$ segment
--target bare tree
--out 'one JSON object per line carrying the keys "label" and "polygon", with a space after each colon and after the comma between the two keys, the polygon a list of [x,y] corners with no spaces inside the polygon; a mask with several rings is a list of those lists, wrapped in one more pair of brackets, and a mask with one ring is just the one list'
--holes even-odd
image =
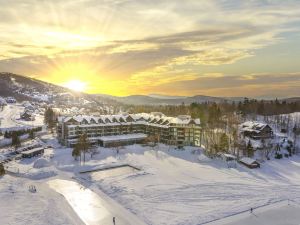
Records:
{"label": "bare tree", "polygon": [[271,154],[273,151],[274,150],[272,140],[270,139],[262,139],[262,150],[264,154],[264,156],[268,161],[270,158]]}

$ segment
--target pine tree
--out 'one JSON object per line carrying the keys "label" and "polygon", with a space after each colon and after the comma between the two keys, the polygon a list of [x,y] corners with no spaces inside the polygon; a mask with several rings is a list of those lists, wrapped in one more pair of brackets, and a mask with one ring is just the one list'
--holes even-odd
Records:
{"label": "pine tree", "polygon": [[14,148],[16,149],[21,146],[21,142],[17,132],[15,131],[13,132],[12,133],[12,146],[16,147]]}
{"label": "pine tree", "polygon": [[248,157],[253,157],[254,155],[254,150],[251,142],[250,139],[247,145],[247,153]]}
{"label": "pine tree", "polygon": [[47,108],[44,115],[44,122],[52,132],[53,130],[53,129],[55,126],[55,119],[54,110],[53,112],[52,108]]}
{"label": "pine tree", "polygon": [[10,138],[8,131],[5,131],[4,136],[4,138]]}
{"label": "pine tree", "polygon": [[90,143],[89,143],[87,134],[85,133],[83,134],[79,137],[78,142],[77,144],[80,152],[83,152],[83,161],[85,164],[85,155],[89,150]]}
{"label": "pine tree", "polygon": [[3,164],[0,164],[0,176],[3,176],[5,174],[5,170]]}
{"label": "pine tree", "polygon": [[223,133],[220,138],[219,150],[223,152],[228,152],[229,146],[229,139],[227,135],[225,134],[227,133]]}
{"label": "pine tree", "polygon": [[79,159],[77,158],[80,157],[81,153],[80,146],[77,144],[76,144],[73,149],[72,154],[72,158],[73,156],[75,160]]}
{"label": "pine tree", "polygon": [[29,133],[29,137],[30,139],[34,139],[35,138],[35,134],[33,130],[30,130]]}

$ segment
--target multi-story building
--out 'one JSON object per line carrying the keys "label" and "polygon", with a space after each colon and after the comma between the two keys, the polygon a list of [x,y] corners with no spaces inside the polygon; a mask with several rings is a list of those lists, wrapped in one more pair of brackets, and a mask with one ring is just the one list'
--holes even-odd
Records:
{"label": "multi-story building", "polygon": [[167,144],[182,146],[199,146],[201,133],[200,120],[198,119],[193,119],[187,115],[183,115],[176,117],[168,117],[163,114],[158,112],[152,113],[127,114],[113,115],[87,116],[59,117],[57,131],[58,139],[61,144],[68,146],[72,146],[77,143],[77,140],[81,134],[86,133],[90,142],[90,143],[105,146],[109,146],[113,144],[128,144],[140,142],[148,136],[153,136],[157,137],[158,141]]}

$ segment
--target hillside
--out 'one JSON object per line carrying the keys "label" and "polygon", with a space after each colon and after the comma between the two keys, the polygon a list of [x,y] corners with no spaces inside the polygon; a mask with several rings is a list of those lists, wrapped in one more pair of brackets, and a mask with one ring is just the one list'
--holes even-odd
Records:
{"label": "hillside", "polygon": [[91,95],[79,92],[75,92],[67,88],[57,85],[46,82],[26,76],[19,75],[11,73],[1,72],[0,75],[0,96],[5,97],[11,96],[15,98],[19,101],[29,100],[32,101],[41,101],[52,102],[52,100],[64,101],[66,95],[72,96],[77,98],[81,98],[98,103],[109,103],[114,102],[110,99],[105,97],[97,97],[97,98],[93,95]]}
{"label": "hillside", "polygon": [[1,72],[0,75],[0,85],[1,87],[0,92],[0,96],[6,97],[9,96],[15,97],[18,100],[33,100],[43,96],[47,98],[46,96],[51,96],[56,95],[60,93],[69,92],[69,90],[63,87],[45,82],[39,80],[24,76],[14,74],[10,73],[5,73]]}
{"label": "hillside", "polygon": [[[52,99],[67,93],[73,96],[85,98],[90,101],[94,101],[98,103],[104,103],[112,105],[124,104],[131,105],[179,105],[183,103],[187,105],[194,103],[217,102],[215,103],[230,102],[236,102],[243,101],[245,97],[217,97],[201,95],[189,96],[172,96],[156,94],[142,95],[133,95],[121,97],[104,94],[89,94],[72,91],[64,87],[39,80],[25,76],[2,72],[0,75],[0,96],[6,97],[11,95],[20,101],[27,100],[39,100]],[[300,102],[300,97],[295,97],[293,98],[280,99],[280,101],[295,102]]]}

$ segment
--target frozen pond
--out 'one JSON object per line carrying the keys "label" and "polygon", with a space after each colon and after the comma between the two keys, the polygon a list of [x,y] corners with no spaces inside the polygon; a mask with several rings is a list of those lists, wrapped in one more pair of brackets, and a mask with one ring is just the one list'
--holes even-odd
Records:
{"label": "frozen pond", "polygon": [[76,182],[68,180],[55,179],[48,181],[48,185],[53,189],[64,196],[68,202],[84,223],[88,225],[110,224],[112,216],[111,216],[109,211],[104,207],[105,203],[98,195],[89,189],[85,188]]}
{"label": "frozen pond", "polygon": [[121,176],[121,175],[130,174],[137,172],[138,170],[133,167],[126,165],[127,166],[123,166],[106,169],[97,171],[90,172],[89,174],[93,181],[94,180],[96,181],[110,177]]}

